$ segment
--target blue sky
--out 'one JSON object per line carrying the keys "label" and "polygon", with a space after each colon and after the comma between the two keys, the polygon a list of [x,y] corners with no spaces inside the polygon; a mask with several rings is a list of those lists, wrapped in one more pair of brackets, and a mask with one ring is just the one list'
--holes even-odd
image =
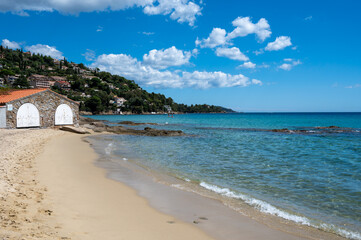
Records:
{"label": "blue sky", "polygon": [[179,102],[190,104],[201,103],[220,105],[247,112],[306,111],[361,111],[361,25],[361,1],[282,1],[190,0],[93,0],[92,2],[79,0],[34,0],[30,2],[19,0],[0,0],[0,19],[1,23],[0,38],[2,45],[12,48],[20,47],[24,49],[49,55],[58,58],[65,57],[71,61],[88,65],[133,79],[146,90],[163,93]]}

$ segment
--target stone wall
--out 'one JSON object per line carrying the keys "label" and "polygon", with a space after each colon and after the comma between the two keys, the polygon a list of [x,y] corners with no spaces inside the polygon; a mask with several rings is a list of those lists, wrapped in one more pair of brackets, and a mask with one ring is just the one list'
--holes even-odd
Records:
{"label": "stone wall", "polygon": [[75,126],[79,126],[79,106],[76,102],[72,101],[61,95],[48,90],[48,91],[41,92],[21,99],[12,101],[7,104],[12,104],[13,108],[12,111],[6,111],[7,124],[7,128],[16,128],[16,118],[17,112],[21,105],[26,103],[30,103],[34,104],[37,108],[39,112],[40,116],[40,127],[43,128],[51,127],[55,126],[55,112],[57,108],[60,104],[66,104],[72,109],[73,115],[73,122]]}

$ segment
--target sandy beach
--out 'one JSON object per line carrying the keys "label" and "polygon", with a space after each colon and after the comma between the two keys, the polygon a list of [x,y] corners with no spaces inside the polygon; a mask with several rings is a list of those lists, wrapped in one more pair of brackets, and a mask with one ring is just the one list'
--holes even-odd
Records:
{"label": "sandy beach", "polygon": [[[106,178],[106,170],[96,167],[94,163],[98,156],[88,143],[82,139],[84,135],[80,135],[47,129],[39,130],[0,130],[1,140],[0,149],[2,153],[0,162],[1,226],[0,239],[148,239],[305,239],[301,237],[270,228],[249,218],[243,217],[237,223],[239,227],[235,233],[227,233],[214,222],[201,227],[197,225],[160,212],[150,206],[147,200],[139,196],[135,190],[122,183]],[[232,238],[228,238],[226,234],[233,234]]]}

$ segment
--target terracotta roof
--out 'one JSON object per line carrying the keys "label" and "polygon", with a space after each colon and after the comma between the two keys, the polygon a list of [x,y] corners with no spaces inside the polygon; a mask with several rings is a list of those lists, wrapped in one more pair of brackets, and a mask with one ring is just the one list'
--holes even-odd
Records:
{"label": "terracotta roof", "polygon": [[0,105],[10,102],[14,100],[29,96],[40,92],[46,91],[48,89],[25,89],[23,90],[14,90],[2,95],[0,95]]}
{"label": "terracotta roof", "polygon": [[71,84],[67,81],[57,81],[57,83],[64,84]]}

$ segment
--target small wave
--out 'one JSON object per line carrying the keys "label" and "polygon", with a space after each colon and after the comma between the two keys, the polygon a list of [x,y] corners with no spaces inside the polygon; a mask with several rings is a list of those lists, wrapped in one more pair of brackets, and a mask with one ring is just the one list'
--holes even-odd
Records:
{"label": "small wave", "polygon": [[327,231],[332,232],[349,239],[361,240],[361,234],[357,232],[354,232],[337,227],[332,224],[327,224],[323,223],[319,225],[313,224],[311,222],[307,217],[300,216],[283,211],[268,203],[261,200],[256,199],[243,194],[233,192],[228,188],[222,188],[215,185],[209,184],[205,182],[201,182],[200,186],[206,189],[222,195],[231,198],[243,200],[243,201],[259,210],[259,211],[280,217],[284,219],[288,220],[304,225],[313,227]]}
{"label": "small wave", "polygon": [[184,190],[184,187],[180,184],[171,184],[171,187],[177,188],[183,190]]}
{"label": "small wave", "polygon": [[107,147],[105,149],[104,148],[106,155],[111,155],[111,154],[113,150],[113,143],[109,143]]}
{"label": "small wave", "polygon": [[123,159],[122,157],[122,160],[127,161],[128,159],[124,157]]}

